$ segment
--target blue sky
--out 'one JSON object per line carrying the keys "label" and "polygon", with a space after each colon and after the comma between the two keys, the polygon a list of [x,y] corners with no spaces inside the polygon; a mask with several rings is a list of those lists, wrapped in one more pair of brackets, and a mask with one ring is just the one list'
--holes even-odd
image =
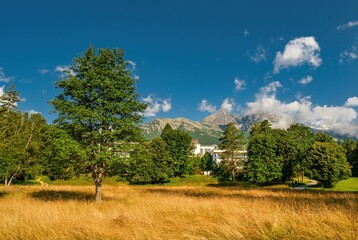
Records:
{"label": "blue sky", "polygon": [[59,93],[52,85],[62,74],[59,70],[71,64],[72,60],[92,44],[97,48],[124,48],[127,59],[136,64],[128,66],[133,70],[133,76],[139,77],[138,88],[142,100],[152,103],[146,114],[146,121],[156,117],[183,117],[199,120],[216,110],[223,108],[234,113],[257,113],[267,110],[283,116],[279,127],[286,127],[287,123],[296,121],[317,127],[358,134],[357,120],[358,88],[358,1],[279,1],[189,0],[95,1],[31,1],[1,0],[0,5],[1,12],[0,19],[0,86],[7,85],[8,79],[12,80],[25,100],[18,106],[23,110],[41,112],[50,122],[56,117],[48,113],[52,108],[46,103]]}

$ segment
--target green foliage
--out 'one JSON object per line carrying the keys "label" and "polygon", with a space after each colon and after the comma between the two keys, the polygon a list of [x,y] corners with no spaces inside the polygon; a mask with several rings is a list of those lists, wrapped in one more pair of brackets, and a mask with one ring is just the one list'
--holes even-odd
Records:
{"label": "green foliage", "polygon": [[44,159],[46,159],[46,172],[51,180],[66,180],[72,178],[78,174],[85,171],[83,168],[86,155],[80,144],[71,138],[65,130],[57,128],[56,126],[50,126],[48,130],[45,143],[46,147],[43,154]]}
{"label": "green foliage", "polygon": [[172,176],[172,172],[170,167],[173,161],[168,150],[166,143],[160,138],[155,138],[150,142],[140,144],[133,145],[133,151],[129,159],[126,160],[125,175],[126,179],[132,184],[152,184],[163,183],[168,182],[170,177]]}
{"label": "green foliage", "polygon": [[271,135],[275,139],[276,147],[276,157],[282,159],[282,182],[291,181],[294,176],[294,172],[298,163],[298,156],[297,158],[298,152],[298,147],[299,143],[294,139],[290,132],[280,129],[272,129],[271,131]]}
{"label": "green foliage", "polygon": [[207,171],[211,171],[215,170],[216,166],[215,162],[214,162],[212,157],[210,153],[206,152],[201,158],[200,160],[201,164],[200,165],[202,166],[200,166],[202,170]]}
{"label": "green foliage", "polygon": [[352,176],[354,177],[358,177],[358,142],[350,139],[346,139],[342,144],[346,152],[347,161],[349,162],[352,167],[351,172],[352,170]]}
{"label": "green foliage", "polygon": [[291,138],[295,143],[296,152],[295,163],[293,166],[293,172],[300,173],[303,181],[305,173],[311,174],[310,173],[310,165],[307,159],[307,156],[308,152],[312,145],[314,141],[315,135],[309,128],[303,125],[299,124],[293,124],[288,128],[287,132],[290,134]]}
{"label": "green foliage", "polygon": [[105,176],[112,163],[120,160],[118,153],[127,150],[127,143],[140,140],[140,130],[138,126],[142,118],[141,113],[146,108],[146,104],[140,103],[135,89],[136,80],[132,77],[130,72],[124,59],[124,52],[120,49],[99,49],[97,53],[91,45],[80,57],[75,58],[67,74],[56,82],[56,87],[62,90],[61,94],[51,101],[54,108],[54,112],[58,113],[58,118],[55,122],[57,126],[67,131],[72,138],[77,141],[86,152],[87,155],[86,164],[92,174],[96,187],[96,199],[100,202],[100,187]]}
{"label": "green foliage", "polygon": [[15,89],[14,85],[12,83],[10,86],[0,98],[0,178],[6,185],[10,185],[13,180],[27,181],[29,179],[42,171],[42,168],[40,158],[40,154],[44,146],[43,140],[47,127],[45,119],[39,114],[22,113],[17,111],[17,104],[20,100],[19,94]]}
{"label": "green foliage", "polygon": [[167,145],[171,156],[173,160],[171,166],[174,176],[181,176],[188,172],[188,162],[191,155],[191,152],[193,148],[192,143],[192,139],[188,133],[182,130],[176,129],[174,131],[168,123],[163,130],[161,137]]}
{"label": "green foliage", "polygon": [[[244,137],[244,133],[236,127],[234,123],[229,123],[227,127],[224,132],[223,136],[220,140],[219,148],[223,150],[222,157],[219,168],[222,170],[222,173],[227,172],[231,173],[231,177],[232,181],[235,181],[236,176],[240,173],[243,166],[244,158],[238,151],[243,150],[245,143]],[[221,171],[217,172],[220,173]]]}
{"label": "green foliage", "polygon": [[254,136],[258,134],[269,133],[271,130],[271,123],[267,120],[263,120],[265,121],[255,123],[255,124],[251,126],[250,131],[250,136]]}
{"label": "green foliage", "polygon": [[200,173],[202,169],[202,165],[201,158],[198,156],[190,156],[189,161],[188,159],[188,163],[187,172],[185,173],[192,175]]}
{"label": "green foliage", "polygon": [[283,162],[282,157],[277,156],[278,147],[275,140],[272,136],[264,134],[257,134],[250,138],[248,146],[248,159],[245,165],[245,177],[247,181],[261,185],[276,183],[281,181],[282,177],[282,170]]}
{"label": "green foliage", "polygon": [[334,142],[328,141],[320,141],[320,140],[313,143],[312,147],[309,152],[307,157],[311,165],[313,175],[312,178],[316,179],[322,183],[325,188],[329,188],[333,186],[336,182],[343,179],[347,179],[351,173],[349,163],[347,162],[345,152],[342,146]]}

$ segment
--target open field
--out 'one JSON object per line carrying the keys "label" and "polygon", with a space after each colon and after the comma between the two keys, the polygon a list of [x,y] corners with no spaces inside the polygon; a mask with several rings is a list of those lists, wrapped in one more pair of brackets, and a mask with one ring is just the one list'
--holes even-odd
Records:
{"label": "open field", "polygon": [[22,186],[0,187],[0,239],[158,239],[317,239],[357,239],[358,233],[358,193],[341,193],[314,191],[297,191],[274,189],[259,189],[230,187],[226,188],[218,187],[169,186],[155,187],[113,186],[104,186],[104,201],[100,203],[92,202],[93,186]]}

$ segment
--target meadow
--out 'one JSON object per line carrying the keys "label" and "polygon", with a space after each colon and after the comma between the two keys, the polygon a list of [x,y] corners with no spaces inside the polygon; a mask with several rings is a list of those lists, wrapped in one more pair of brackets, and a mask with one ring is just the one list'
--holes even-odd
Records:
{"label": "meadow", "polygon": [[111,184],[103,187],[104,198],[101,204],[93,201],[93,186],[58,185],[42,186],[22,186],[0,187],[0,239],[159,239],[357,239],[358,233],[358,193],[350,192],[303,191],[285,189],[278,189],[243,187],[223,187],[213,184],[209,186],[196,186],[189,184],[185,186],[130,186],[123,184]]}

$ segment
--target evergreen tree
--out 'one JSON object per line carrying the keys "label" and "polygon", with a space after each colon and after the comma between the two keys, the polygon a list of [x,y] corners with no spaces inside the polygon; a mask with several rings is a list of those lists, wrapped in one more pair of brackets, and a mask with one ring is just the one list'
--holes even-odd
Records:
{"label": "evergreen tree", "polygon": [[128,143],[136,141],[140,138],[140,130],[138,126],[142,119],[141,113],[146,108],[146,104],[140,103],[135,89],[136,80],[132,77],[130,72],[127,67],[127,63],[124,59],[124,52],[120,49],[99,49],[97,53],[92,45],[79,57],[75,58],[73,63],[65,76],[56,82],[56,87],[62,90],[61,94],[51,101],[54,108],[54,112],[58,113],[58,118],[55,122],[56,125],[66,130],[73,139],[77,141],[86,152],[87,156],[86,163],[92,174],[96,191],[96,201],[101,201],[101,186],[107,172],[113,162],[119,161],[120,152],[127,151],[131,148]]}
{"label": "evergreen tree", "polygon": [[229,123],[227,127],[224,132],[223,136],[220,140],[221,142],[219,146],[220,149],[224,150],[222,156],[222,160],[220,163],[220,167],[225,169],[231,173],[232,181],[236,181],[235,180],[237,174],[243,166],[243,161],[244,159],[242,155],[237,152],[243,150],[245,142],[244,137],[244,133],[236,127],[234,123]]}
{"label": "evergreen tree", "polygon": [[210,153],[206,152],[201,159],[201,169],[205,171],[211,171],[215,170],[215,168],[216,164],[214,162],[212,157]]}

